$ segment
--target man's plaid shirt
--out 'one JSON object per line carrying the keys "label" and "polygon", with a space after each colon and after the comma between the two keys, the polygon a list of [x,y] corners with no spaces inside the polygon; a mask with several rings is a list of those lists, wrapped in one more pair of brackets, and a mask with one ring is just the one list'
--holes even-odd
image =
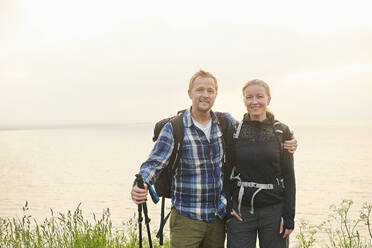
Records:
{"label": "man's plaid shirt", "polygon": [[[224,148],[223,135],[218,125],[218,119],[212,111],[212,124],[209,142],[203,131],[202,131],[193,124],[190,111],[187,109],[183,116],[183,121],[185,129],[184,138],[182,145],[182,154],[179,165],[175,172],[172,187],[172,206],[178,210],[183,215],[192,219],[210,222],[214,222],[217,216],[222,219],[226,216],[226,199],[222,188],[223,178],[223,170]],[[147,161],[142,164],[140,172],[146,182],[153,184],[160,174],[161,170],[167,166],[169,160],[174,146],[173,129],[171,123],[167,123],[163,128],[159,135],[158,139]],[[224,113],[225,117],[233,124],[236,122],[230,114]]]}

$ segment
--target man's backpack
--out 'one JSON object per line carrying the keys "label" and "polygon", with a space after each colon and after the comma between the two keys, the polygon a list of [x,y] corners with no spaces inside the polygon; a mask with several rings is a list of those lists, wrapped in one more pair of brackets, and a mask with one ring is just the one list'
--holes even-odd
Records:
{"label": "man's backpack", "polygon": [[[165,198],[171,198],[171,190],[173,175],[179,164],[180,159],[182,155],[182,145],[184,137],[184,132],[183,115],[186,110],[180,110],[175,116],[163,119],[156,123],[154,128],[154,132],[153,141],[155,142],[158,138],[161,131],[164,126],[169,122],[171,123],[173,129],[174,147],[167,166],[160,174],[154,185],[156,193],[158,196],[162,197],[161,212],[161,221],[160,225],[159,230],[156,236],[159,240],[160,245],[163,245],[163,230],[166,223],[170,215],[170,211],[165,218],[164,216],[165,202]],[[225,147],[230,144],[232,139],[228,139],[227,133],[229,129],[229,122],[226,118],[222,113],[216,112],[219,123],[220,130],[222,131],[224,139]]]}

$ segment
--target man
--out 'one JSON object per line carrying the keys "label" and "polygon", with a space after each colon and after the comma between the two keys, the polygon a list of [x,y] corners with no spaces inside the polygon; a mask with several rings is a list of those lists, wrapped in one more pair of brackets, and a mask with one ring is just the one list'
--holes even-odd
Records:
{"label": "man", "polygon": [[[226,199],[222,188],[223,184],[223,169],[224,143],[221,130],[218,125],[218,119],[211,109],[216,99],[218,87],[216,78],[209,72],[201,70],[193,75],[190,80],[188,94],[192,102],[191,108],[185,111],[183,116],[184,130],[184,139],[182,145],[182,156],[178,167],[174,174],[171,194],[172,206],[170,221],[170,244],[172,248],[189,247],[224,247],[225,231],[225,224],[223,220],[226,215]],[[145,182],[153,184],[160,173],[167,166],[174,146],[173,131],[171,123],[167,123],[162,130],[154,147],[147,161],[142,164],[140,172]],[[145,203],[147,197],[147,188],[143,190],[134,185],[131,192],[132,200],[137,204]],[[231,126],[236,122],[230,114],[223,113]],[[296,141],[291,142],[286,147],[296,146]]]}

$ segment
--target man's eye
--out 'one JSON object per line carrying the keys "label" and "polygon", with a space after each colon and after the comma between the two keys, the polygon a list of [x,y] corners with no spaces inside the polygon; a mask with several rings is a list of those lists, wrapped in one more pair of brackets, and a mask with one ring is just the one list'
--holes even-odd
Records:
{"label": "man's eye", "polygon": [[214,93],[214,90],[212,89],[208,89],[208,93]]}

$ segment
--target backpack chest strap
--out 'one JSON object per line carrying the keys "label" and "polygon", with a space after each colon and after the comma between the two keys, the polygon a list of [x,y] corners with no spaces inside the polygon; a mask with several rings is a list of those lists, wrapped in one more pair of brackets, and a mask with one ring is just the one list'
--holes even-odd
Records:
{"label": "backpack chest strap", "polygon": [[237,184],[238,187],[242,187],[240,186],[247,187],[256,188],[260,189],[264,189],[269,190],[274,189],[274,185],[272,184],[263,184],[252,182],[244,182],[238,181]]}
{"label": "backpack chest strap", "polygon": [[234,177],[231,176],[231,179],[233,179],[237,180],[237,185],[240,189],[239,188],[238,201],[238,214],[241,215],[241,206],[244,193],[246,187],[252,188],[256,188],[256,190],[253,194],[251,198],[251,208],[250,213],[253,214],[254,214],[254,200],[256,195],[262,190],[272,190],[274,189],[274,185],[272,184],[265,184],[253,182],[245,182],[241,181],[240,175],[238,175]]}

